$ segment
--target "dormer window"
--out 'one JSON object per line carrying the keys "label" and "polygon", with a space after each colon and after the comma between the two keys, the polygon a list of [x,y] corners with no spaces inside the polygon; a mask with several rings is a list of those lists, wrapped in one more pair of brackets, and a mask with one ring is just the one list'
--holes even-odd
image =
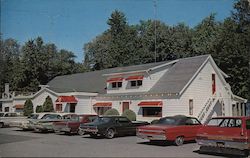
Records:
{"label": "dormer window", "polygon": [[130,83],[131,87],[135,87],[142,86],[142,80],[136,80],[134,81],[130,81]]}
{"label": "dormer window", "polygon": [[142,84],[144,76],[130,76],[127,78],[125,79],[130,82],[130,86],[133,87],[137,87],[142,86]]}
{"label": "dormer window", "polygon": [[111,85],[111,88],[118,88],[122,87],[122,83],[123,79],[122,77],[119,77],[115,78],[111,78],[106,81]]}
{"label": "dormer window", "polygon": [[118,88],[122,87],[122,82],[112,82],[112,88]]}

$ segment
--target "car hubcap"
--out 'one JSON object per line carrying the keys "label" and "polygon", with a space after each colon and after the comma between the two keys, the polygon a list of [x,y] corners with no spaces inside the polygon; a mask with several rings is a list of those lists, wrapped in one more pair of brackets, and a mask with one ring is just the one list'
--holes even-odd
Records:
{"label": "car hubcap", "polygon": [[178,145],[178,146],[183,144],[184,140],[183,137],[180,137],[176,138],[176,145]]}
{"label": "car hubcap", "polygon": [[109,138],[113,138],[114,136],[114,131],[111,129],[110,128],[107,132],[107,137]]}

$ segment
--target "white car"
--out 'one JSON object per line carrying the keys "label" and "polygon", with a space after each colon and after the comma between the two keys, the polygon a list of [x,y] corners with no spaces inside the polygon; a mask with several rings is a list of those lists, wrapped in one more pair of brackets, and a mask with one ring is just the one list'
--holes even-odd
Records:
{"label": "white car", "polygon": [[12,127],[15,123],[16,122],[23,120],[27,119],[26,118],[26,117],[21,116],[16,113],[12,112],[7,112],[3,113],[0,113],[0,128],[5,127]]}

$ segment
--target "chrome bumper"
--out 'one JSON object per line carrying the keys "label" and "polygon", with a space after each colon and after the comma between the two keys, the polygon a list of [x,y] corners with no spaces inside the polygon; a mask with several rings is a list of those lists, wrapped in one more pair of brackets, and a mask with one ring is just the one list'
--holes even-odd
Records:
{"label": "chrome bumper", "polygon": [[153,140],[167,140],[166,136],[164,135],[159,135],[149,134],[137,133],[137,137],[144,139]]}
{"label": "chrome bumper", "polygon": [[244,150],[248,149],[249,151],[250,147],[249,149],[250,145],[250,143],[244,142],[237,142],[231,141],[215,140],[208,140],[196,139],[196,143],[197,141],[198,145],[203,146],[218,147],[220,147],[221,149],[221,146],[218,146],[218,143],[222,143],[224,144],[222,148],[232,148],[235,149]]}

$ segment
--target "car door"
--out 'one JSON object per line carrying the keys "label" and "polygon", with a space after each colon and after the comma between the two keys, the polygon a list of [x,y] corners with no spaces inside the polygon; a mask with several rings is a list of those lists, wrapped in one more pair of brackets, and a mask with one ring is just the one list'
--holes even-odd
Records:
{"label": "car door", "polygon": [[118,130],[119,134],[126,134],[131,133],[132,127],[131,126],[131,122],[125,117],[120,117],[122,118],[118,118],[118,126],[119,126]]}
{"label": "car door", "polygon": [[185,127],[183,127],[185,131],[184,134],[185,132],[184,136],[186,140],[194,140],[197,134],[197,132],[201,127],[201,123],[195,118],[187,118],[186,122],[185,123]]}

